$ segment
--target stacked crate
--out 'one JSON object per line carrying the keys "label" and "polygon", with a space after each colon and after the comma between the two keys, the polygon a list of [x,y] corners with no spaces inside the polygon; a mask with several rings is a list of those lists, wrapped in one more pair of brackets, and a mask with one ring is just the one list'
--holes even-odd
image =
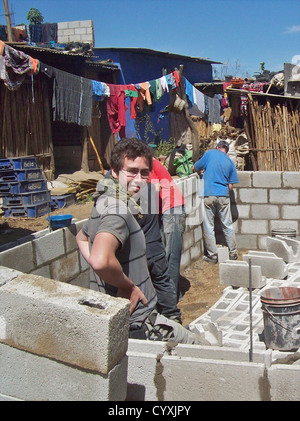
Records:
{"label": "stacked crate", "polygon": [[38,166],[36,157],[20,157],[16,158],[0,159],[0,197],[2,197],[2,208],[6,217],[38,217],[48,213],[50,204],[50,192],[47,187],[47,182],[44,178],[41,170]]}

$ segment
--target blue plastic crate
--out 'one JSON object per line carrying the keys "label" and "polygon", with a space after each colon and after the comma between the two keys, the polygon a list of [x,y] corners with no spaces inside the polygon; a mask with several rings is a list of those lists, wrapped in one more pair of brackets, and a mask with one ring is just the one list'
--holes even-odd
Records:
{"label": "blue plastic crate", "polygon": [[76,195],[74,194],[69,194],[67,195],[55,196],[51,196],[51,208],[54,209],[63,208],[71,205],[72,204],[76,203]]}
{"label": "blue plastic crate", "polygon": [[24,206],[2,207],[3,211],[4,211],[5,217],[37,217],[42,216],[48,213],[49,212],[50,204],[49,202],[42,202],[44,203],[39,203],[34,205]]}
{"label": "blue plastic crate", "polygon": [[0,196],[4,197],[10,195],[17,195],[21,193],[32,193],[38,191],[47,190],[47,181],[43,179],[37,179],[39,180],[32,181],[12,182],[0,182]]}
{"label": "blue plastic crate", "polygon": [[31,193],[22,193],[18,195],[11,195],[3,197],[3,206],[8,207],[16,206],[31,205],[47,201],[48,203],[50,200],[50,191],[46,190],[47,191],[43,191]]}
{"label": "blue plastic crate", "polygon": [[12,182],[29,181],[41,179],[43,177],[42,173],[40,169],[26,169],[14,170],[10,170],[4,169],[6,170],[0,170],[0,182]]}
{"label": "blue plastic crate", "polygon": [[34,157],[18,157],[14,158],[0,159],[0,170],[5,169],[31,169],[38,168],[37,161],[38,160]]}

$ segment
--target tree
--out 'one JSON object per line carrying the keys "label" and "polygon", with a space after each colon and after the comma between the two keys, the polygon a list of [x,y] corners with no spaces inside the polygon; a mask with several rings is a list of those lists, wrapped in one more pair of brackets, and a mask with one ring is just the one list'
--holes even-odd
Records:
{"label": "tree", "polygon": [[30,23],[31,24],[39,24],[43,23],[44,19],[44,18],[39,10],[35,8],[31,8],[28,13],[27,15],[27,19]]}

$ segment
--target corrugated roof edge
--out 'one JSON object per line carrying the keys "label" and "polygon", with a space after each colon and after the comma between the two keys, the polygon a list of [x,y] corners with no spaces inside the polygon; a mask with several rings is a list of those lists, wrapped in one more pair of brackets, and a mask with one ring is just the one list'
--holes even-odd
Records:
{"label": "corrugated roof edge", "polygon": [[216,61],[210,60],[207,58],[203,58],[187,56],[175,53],[165,52],[149,49],[142,48],[138,48],[120,47],[121,48],[113,47],[95,47],[92,49],[97,50],[104,50],[119,51],[123,51],[138,52],[143,54],[156,55],[168,55],[174,57],[180,58],[184,58],[197,62],[205,62],[213,64],[223,64],[222,62],[218,62]]}

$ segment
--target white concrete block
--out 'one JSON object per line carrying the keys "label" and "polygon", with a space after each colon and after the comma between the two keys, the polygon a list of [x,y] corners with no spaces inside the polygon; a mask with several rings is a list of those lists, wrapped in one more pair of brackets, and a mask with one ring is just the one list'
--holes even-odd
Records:
{"label": "white concrete block", "polygon": [[299,255],[294,255],[292,247],[289,246],[286,241],[285,241],[278,237],[267,237],[266,242],[267,246],[267,250],[268,252],[272,252],[277,256],[282,258],[286,263],[290,263],[300,259],[300,252]]}
{"label": "white concrete block", "polygon": [[[244,401],[261,400],[264,393],[268,391],[268,380],[266,376],[264,364],[248,363],[243,363],[228,361],[186,358],[179,358],[175,356],[164,356],[161,360],[161,369],[157,371],[156,380],[156,384],[160,385],[164,385],[164,390],[160,389],[163,394],[164,400],[175,401]],[[241,379],[247,379],[247,381],[241,383]],[[256,387],[259,383],[260,387]]]}
{"label": "white concrete block", "polygon": [[221,246],[217,246],[218,263],[221,263],[227,261],[225,260],[229,260],[229,252],[228,247]]}
{"label": "white concrete block", "polygon": [[37,239],[32,242],[35,252],[36,265],[39,266],[64,255],[65,251],[63,237],[63,230],[59,229],[48,234],[41,238]]}
{"label": "white concrete block", "polygon": [[121,298],[115,298],[93,291],[37,276],[24,274],[12,280],[0,288],[0,309],[1,319],[0,342],[5,343],[17,348],[86,369],[106,374],[117,364],[126,353],[127,347],[129,324],[129,301]]}
{"label": "white concrete block", "polygon": [[249,262],[250,257],[252,265],[261,266],[261,271],[262,275],[268,278],[283,279],[288,275],[288,269],[285,263],[282,258],[276,256],[275,253],[263,252],[249,251],[247,255],[243,255],[243,260]]}
{"label": "white concrete block", "polygon": [[[249,288],[250,275],[249,264],[245,261],[232,261],[228,260],[228,261],[219,264],[220,285],[230,285],[234,287],[240,287]],[[257,265],[251,265],[251,272],[252,288],[261,288],[266,285],[266,277],[262,275],[261,267]]]}
{"label": "white concrete block", "polygon": [[300,401],[300,391],[299,387],[300,381],[300,366],[294,364],[290,365],[286,364],[276,364],[272,365],[268,371],[268,376],[270,384],[270,392],[272,401]]}
{"label": "white concrete block", "polygon": [[299,192],[295,189],[270,189],[269,193],[270,195],[270,203],[276,203],[288,205],[289,204],[298,204],[299,196]]}
{"label": "white concrete block", "polygon": [[0,265],[6,267],[24,272],[30,272],[35,268],[33,250],[32,243],[30,242],[11,248],[0,253]]}
{"label": "white concrete block", "polygon": [[119,363],[114,366],[110,372],[106,375],[63,363],[0,343],[0,370],[1,392],[6,398],[5,400],[13,399],[27,401],[124,401],[126,397],[127,383],[127,369],[128,363],[126,355],[121,359]]}

